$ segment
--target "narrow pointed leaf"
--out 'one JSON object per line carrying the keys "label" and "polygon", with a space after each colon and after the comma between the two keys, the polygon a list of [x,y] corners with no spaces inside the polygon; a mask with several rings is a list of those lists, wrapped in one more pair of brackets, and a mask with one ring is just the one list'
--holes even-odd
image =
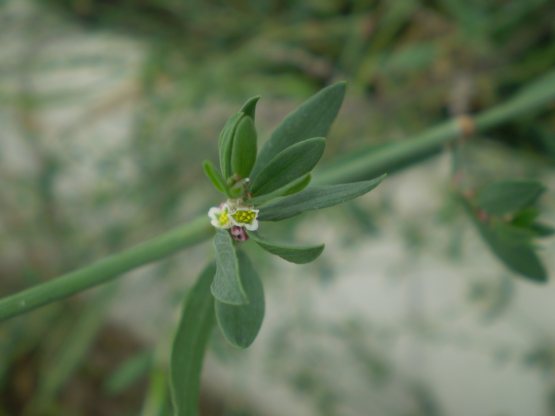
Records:
{"label": "narrow pointed leaf", "polygon": [[343,81],[325,88],[314,95],[294,111],[287,115],[281,124],[275,129],[270,138],[265,144],[258,155],[257,160],[252,172],[252,176],[256,176],[278,153],[294,144],[312,137],[323,137],[327,136],[329,130],[338,113],[344,98],[346,85]]}
{"label": "narrow pointed leaf", "polygon": [[252,177],[251,191],[254,196],[262,195],[270,193],[289,184],[305,175],[311,171],[320,159],[325,149],[325,138],[312,138],[295,144],[289,147],[278,154],[259,172],[257,176]]}
{"label": "narrow pointed leaf", "polygon": [[245,104],[242,107],[240,111],[249,116],[254,120],[255,118],[255,114],[256,106],[258,102],[261,97],[259,96],[255,96],[250,98],[249,98]]}
{"label": "narrow pointed leaf", "polygon": [[282,189],[278,190],[280,196],[285,196],[292,195],[299,192],[303,190],[310,184],[312,177],[310,173],[292,182]]}
{"label": "narrow pointed leaf", "polygon": [[212,183],[217,190],[226,195],[228,193],[226,184],[220,174],[209,160],[205,160],[203,163],[203,170],[206,176]]}
{"label": "narrow pointed leaf", "polygon": [[257,135],[253,120],[251,117],[247,116],[241,119],[236,127],[235,136],[232,143],[231,163],[232,167],[232,172],[239,175],[242,179],[248,177],[256,159],[257,147]]}
{"label": "narrow pointed leaf", "polygon": [[298,264],[305,264],[314,261],[323,252],[325,245],[323,244],[312,246],[293,245],[271,242],[264,239],[259,235],[251,233],[249,237],[265,250],[272,254],[276,255],[287,261]]}
{"label": "narrow pointed leaf", "polygon": [[269,194],[259,196],[252,199],[252,203],[257,206],[266,203],[271,200],[283,196],[291,195],[301,191],[307,187],[311,181],[312,177],[310,173],[309,173],[285,186]]}
{"label": "narrow pointed leaf", "polygon": [[478,193],[477,200],[477,204],[484,210],[493,215],[503,215],[516,212],[533,204],[541,194],[545,191],[545,187],[540,183],[536,181],[501,181],[486,186]]}
{"label": "narrow pointed leaf", "polygon": [[133,354],[116,367],[103,384],[103,389],[108,395],[113,396],[121,394],[142,378],[146,376],[148,372],[152,369],[153,363],[153,351],[147,349]]}
{"label": "narrow pointed leaf", "polygon": [[530,243],[535,236],[534,232],[529,228],[517,227],[508,223],[503,222],[499,221],[491,221],[493,222],[487,226],[494,229],[499,238],[509,241],[518,241],[526,243]]}
{"label": "narrow pointed leaf", "polygon": [[499,222],[489,223],[485,223],[479,220],[466,200],[461,197],[461,201],[466,211],[479,232],[482,238],[489,247],[494,255],[508,268],[517,274],[530,280],[540,283],[546,282],[548,278],[547,272],[535,251],[526,232],[513,226]]}
{"label": "narrow pointed leaf", "polygon": [[549,237],[555,234],[555,228],[550,225],[539,222],[535,222],[530,226],[530,230],[534,233],[534,235],[541,238],[545,237]]}
{"label": "narrow pointed leaf", "polygon": [[219,148],[219,153],[220,169],[223,177],[227,179],[232,176],[231,159],[231,155],[234,135],[237,125],[241,119],[245,116],[243,112],[238,112],[229,118],[220,133],[218,146]]}
{"label": "narrow pointed leaf", "polygon": [[265,305],[263,287],[258,275],[247,256],[243,253],[239,252],[238,254],[241,278],[244,287],[248,297],[249,303],[245,305],[233,305],[222,303],[216,300],[215,304],[215,308],[218,325],[226,338],[231,344],[240,348],[246,348],[252,344],[260,329],[264,317]]}
{"label": "narrow pointed leaf", "polygon": [[515,213],[510,223],[515,226],[521,228],[529,228],[536,220],[540,213],[539,208],[531,206],[533,207],[528,207],[521,210]]}
{"label": "narrow pointed leaf", "polygon": [[511,240],[503,236],[500,230],[481,227],[481,235],[488,244],[495,255],[510,269],[520,275],[533,281],[543,283],[547,281],[547,273],[541,261],[537,255],[531,243],[527,241],[515,239]]}
{"label": "narrow pointed leaf", "polygon": [[214,245],[216,256],[216,272],[211,287],[211,291],[214,297],[221,302],[238,305],[247,303],[248,299],[242,285],[239,273],[239,266],[232,238],[226,230],[218,230],[214,238]]}
{"label": "narrow pointed leaf", "polygon": [[370,191],[380,184],[386,175],[383,175],[379,177],[368,181],[326,186],[310,187],[296,194],[285,197],[260,208],[259,219],[263,221],[277,221],[289,218],[300,214],[306,211],[320,209],[333,206],[355,198],[364,194]]}
{"label": "narrow pointed leaf", "polygon": [[216,269],[215,265],[211,264],[204,270],[186,298],[183,307],[181,317],[173,343],[171,357],[171,366],[170,370],[172,398],[176,416],[198,416],[200,381],[203,359],[213,326],[214,320],[214,300],[210,292],[210,285]]}

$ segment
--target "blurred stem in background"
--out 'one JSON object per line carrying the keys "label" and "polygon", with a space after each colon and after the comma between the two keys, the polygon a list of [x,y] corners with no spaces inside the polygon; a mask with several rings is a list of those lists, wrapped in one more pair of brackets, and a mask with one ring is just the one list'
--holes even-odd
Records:
{"label": "blurred stem in background", "polygon": [[[441,151],[442,147],[461,137],[484,131],[521,115],[537,111],[555,102],[555,72],[552,72],[526,87],[512,99],[473,117],[458,118],[444,123],[421,134],[412,139],[380,146],[374,146],[362,151],[356,151],[324,169],[316,175],[320,183],[336,183],[374,177],[384,172],[390,173],[412,165]],[[182,249],[202,242],[213,234],[207,218],[202,216],[178,228],[123,252],[103,259],[89,266],[79,269],[0,300],[0,320],[4,320],[41,306],[67,297],[87,289],[107,282],[131,270],[151,262],[157,261]]]}
{"label": "blurred stem in background", "polygon": [[391,173],[414,164],[441,151],[444,146],[463,136],[470,136],[487,130],[521,115],[536,111],[547,105],[553,104],[555,100],[555,72],[552,72],[526,87],[512,99],[491,109],[474,116],[462,116],[434,127],[410,139],[381,146],[374,146],[354,152],[338,160],[332,165],[325,168],[315,176],[316,180],[323,183],[336,183],[348,180],[357,180],[377,175],[383,172]]}

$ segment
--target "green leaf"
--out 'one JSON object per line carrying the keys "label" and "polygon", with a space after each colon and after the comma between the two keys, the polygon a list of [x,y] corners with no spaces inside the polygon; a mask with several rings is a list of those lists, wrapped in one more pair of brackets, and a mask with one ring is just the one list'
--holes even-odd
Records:
{"label": "green leaf", "polygon": [[536,181],[503,181],[490,184],[481,189],[477,197],[477,203],[479,207],[493,215],[501,215],[510,214],[532,205],[545,190],[545,187],[540,183]]}
{"label": "green leaf", "polygon": [[244,117],[244,113],[238,112],[228,119],[221,132],[219,138],[219,152],[220,168],[222,175],[226,180],[232,176],[231,160],[231,156],[234,133],[238,123]]}
{"label": "green leaf", "polygon": [[323,244],[312,246],[291,245],[271,242],[265,240],[259,235],[254,233],[250,233],[251,239],[257,243],[262,248],[270,253],[278,256],[287,261],[298,264],[305,264],[314,261],[323,252],[325,245]]}
{"label": "green leaf", "polygon": [[224,180],[214,166],[211,161],[205,160],[203,163],[203,170],[206,176],[212,183],[217,190],[226,195],[228,195],[227,186]]}
{"label": "green leaf", "polygon": [[249,303],[245,305],[232,305],[220,302],[216,300],[215,307],[217,321],[219,326],[227,340],[233,345],[240,348],[247,348],[255,339],[260,329],[264,317],[265,307],[263,287],[259,277],[245,253],[239,252],[238,254],[241,279],[249,300]]}
{"label": "green leaf", "polygon": [[532,224],[531,224],[529,228],[534,235],[541,238],[544,237],[549,237],[555,234],[555,228],[547,224],[545,224],[540,222],[536,222]]}
{"label": "green leaf", "polygon": [[191,411],[190,410],[180,413],[179,414],[174,404],[173,408],[173,413],[170,408],[170,401],[168,397],[170,393],[168,389],[167,371],[164,365],[157,364],[153,366],[149,375],[148,385],[142,396],[143,401],[140,413],[141,416],[165,416],[171,414],[175,416],[179,416],[188,415],[195,416],[198,414],[195,410]]}
{"label": "green leaf", "polygon": [[108,395],[112,396],[121,394],[140,379],[146,376],[146,375],[153,365],[153,354],[151,350],[137,352],[122,362],[114,371],[104,383],[104,389]]}
{"label": "green leaf", "polygon": [[252,118],[254,121],[255,117],[255,113],[256,107],[258,100],[262,97],[258,96],[254,96],[254,97],[249,98],[245,104],[242,107],[240,111]]}
{"label": "green leaf", "polygon": [[210,336],[214,321],[214,301],[210,291],[210,287],[216,268],[213,263],[206,267],[189,293],[184,303],[181,317],[173,343],[171,357],[171,367],[170,371],[172,398],[176,416],[194,416],[198,414],[198,409],[200,381],[203,359]]}
{"label": "green leaf", "polygon": [[[241,110],[228,119],[221,132],[219,138],[219,153],[220,167],[222,175],[227,181],[233,174],[232,163],[232,154],[237,128],[242,119],[249,117],[254,120],[256,105],[260,97],[256,96],[251,98],[242,106]],[[254,152],[256,156],[256,147]]]}
{"label": "green leaf", "polygon": [[216,256],[216,272],[211,287],[211,291],[214,297],[221,302],[237,305],[245,304],[249,301],[242,286],[239,271],[239,267],[236,253],[231,236],[228,231],[220,229],[216,233],[214,239],[214,245]]}
{"label": "green leaf", "polygon": [[291,196],[285,197],[280,200],[261,207],[259,215],[259,220],[266,221],[277,221],[289,218],[300,214],[306,211],[320,209],[336,205],[355,198],[364,194],[370,191],[380,184],[386,175],[385,174],[371,180],[344,184],[310,187],[298,193]]}
{"label": "green leaf", "polygon": [[340,82],[327,87],[323,89],[309,99],[294,111],[287,115],[280,125],[275,129],[270,138],[265,144],[258,155],[257,160],[251,174],[254,177],[280,152],[298,142],[314,137],[325,137],[337,115],[343,101],[346,86],[345,82]]}
{"label": "green leaf", "polygon": [[267,194],[285,186],[310,172],[321,158],[325,148],[325,138],[312,138],[295,144],[282,151],[278,154],[261,170],[257,176],[251,177],[251,193],[255,196]]}
{"label": "green leaf", "polygon": [[490,223],[489,222],[489,227],[495,229],[499,237],[505,240],[510,241],[520,241],[525,243],[529,243],[535,236],[532,230],[528,228],[518,227],[502,221],[492,219]]}
{"label": "green leaf", "polygon": [[251,203],[257,206],[263,204],[273,199],[283,196],[291,195],[297,193],[301,191],[307,187],[311,181],[312,177],[310,173],[306,175],[269,194],[259,196],[252,198]]}
{"label": "green leaf", "polygon": [[485,223],[479,220],[475,214],[472,208],[465,199],[461,198],[462,203],[483,239],[490,248],[494,255],[508,268],[519,275],[536,282],[542,283],[546,282],[548,278],[547,273],[541,261],[535,251],[525,230],[500,222]]}
{"label": "green leaf", "polygon": [[510,269],[520,275],[536,282],[546,282],[548,277],[545,269],[541,261],[535,252],[533,246],[527,241],[520,239],[510,240],[501,230],[494,228],[489,228],[482,226],[481,233],[484,239],[488,244],[495,255]]}
{"label": "green leaf", "polygon": [[241,118],[238,124],[235,133],[232,144],[231,162],[232,168],[232,172],[239,175],[239,177],[244,178],[248,177],[256,159],[257,147],[257,135],[254,123],[252,118],[248,116]]}
{"label": "green leaf", "polygon": [[515,213],[511,221],[511,224],[518,227],[528,228],[532,224],[533,224],[541,212],[535,207],[528,207]]}
{"label": "green leaf", "polygon": [[533,237],[540,237],[538,238],[548,237],[555,234],[555,228],[549,225],[537,220],[540,212],[536,207],[528,207],[516,213],[510,223],[513,226],[524,229]]}
{"label": "green leaf", "polygon": [[283,196],[292,195],[299,192],[303,190],[310,184],[312,177],[310,173],[292,182],[283,188],[278,190],[279,196]]}
{"label": "green leaf", "polygon": [[90,299],[86,307],[82,309],[80,314],[69,318],[74,320],[71,324],[71,331],[62,341],[61,345],[49,352],[50,359],[46,361],[44,367],[39,375],[37,385],[29,407],[32,411],[31,414],[38,414],[53,403],[61,390],[71,379],[75,373],[87,360],[92,343],[105,322],[110,303],[115,297],[119,288],[119,284],[113,283],[104,287]]}

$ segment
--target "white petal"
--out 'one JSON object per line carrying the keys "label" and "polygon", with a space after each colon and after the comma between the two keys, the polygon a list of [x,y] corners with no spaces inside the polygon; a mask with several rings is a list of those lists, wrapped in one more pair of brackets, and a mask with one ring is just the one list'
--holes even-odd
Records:
{"label": "white petal", "polygon": [[216,220],[217,218],[217,217],[221,211],[221,209],[217,207],[211,207],[208,212],[208,215],[211,219]]}
{"label": "white petal", "polygon": [[250,231],[254,231],[258,229],[258,221],[259,220],[255,219],[250,223],[252,224],[243,224],[246,229]]}

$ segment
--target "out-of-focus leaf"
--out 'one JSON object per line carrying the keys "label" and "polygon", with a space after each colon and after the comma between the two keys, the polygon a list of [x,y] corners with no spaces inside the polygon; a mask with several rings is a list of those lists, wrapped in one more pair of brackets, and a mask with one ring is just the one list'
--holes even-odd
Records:
{"label": "out-of-focus leaf", "polygon": [[[149,384],[143,397],[143,403],[140,416],[165,416],[170,414],[169,404],[170,400],[168,398],[169,393],[166,366],[156,365],[153,368],[149,377]],[[198,404],[194,403],[191,408],[192,410],[187,409],[185,412],[179,413],[179,410],[174,406],[173,416],[195,416],[198,414],[196,410]]]}
{"label": "out-of-focus leaf", "polygon": [[485,223],[479,220],[466,200],[460,199],[470,217],[484,240],[499,260],[508,268],[519,275],[533,281],[540,283],[546,282],[548,278],[546,270],[541,261],[535,252],[534,248],[530,241],[530,236],[525,230],[500,222]]}
{"label": "out-of-focus leaf", "polygon": [[260,171],[258,175],[252,178],[251,192],[254,196],[267,194],[283,187],[300,178],[310,172],[321,158],[325,148],[325,138],[312,138],[295,144],[282,151],[278,154]]}
{"label": "out-of-focus leaf", "polygon": [[216,272],[211,287],[211,291],[215,298],[221,302],[237,305],[246,304],[248,301],[244,288],[242,287],[237,257],[232,238],[226,230],[218,230],[214,237],[214,245],[216,257]]}
{"label": "out-of-focus leaf", "polygon": [[539,215],[540,211],[535,207],[529,207],[516,212],[511,222],[511,224],[518,227],[526,228],[533,224]]}
{"label": "out-of-focus leaf", "polygon": [[536,222],[531,225],[530,225],[529,229],[538,237],[549,237],[555,234],[555,228],[552,226],[540,222]]}
{"label": "out-of-focus leaf", "polygon": [[306,211],[320,209],[332,206],[353,199],[370,191],[380,184],[386,174],[371,180],[344,184],[310,187],[296,194],[282,198],[278,201],[269,204],[262,207],[259,214],[259,219],[263,221],[277,221],[289,218],[300,214]]}
{"label": "out-of-focus leaf", "polygon": [[385,61],[382,65],[381,71],[390,74],[399,74],[408,73],[430,67],[430,63],[433,62],[437,55],[437,48],[435,44],[431,42],[414,42],[412,45],[400,48],[385,59]]}
{"label": "out-of-focus leaf", "polygon": [[531,241],[536,235],[528,228],[516,227],[510,224],[504,222],[498,221],[494,221],[490,224],[487,225],[491,228],[494,229],[499,237],[505,240],[515,241],[519,241],[527,243]]}
{"label": "out-of-focus leaf", "polygon": [[88,304],[74,324],[73,329],[55,356],[50,356],[43,370],[45,375],[39,378],[39,384],[30,406],[35,411],[39,411],[53,402],[58,392],[68,381],[73,374],[86,360],[87,354],[106,317],[109,303],[113,300],[119,287],[117,282],[102,288]]}
{"label": "out-of-focus leaf", "polygon": [[141,351],[123,362],[111,375],[106,381],[104,388],[109,395],[117,395],[124,391],[139,379],[147,374],[152,365],[153,359],[152,351]]}
{"label": "out-of-focus leaf", "polygon": [[340,82],[327,87],[320,91],[309,99],[294,111],[287,115],[280,125],[275,129],[270,138],[262,148],[256,162],[251,175],[255,178],[261,170],[280,152],[294,144],[312,137],[325,137],[337,115],[343,101],[346,86],[345,82]]}
{"label": "out-of-focus leaf", "polygon": [[227,195],[227,187],[225,182],[219,173],[211,162],[206,159],[203,163],[203,170],[206,176],[212,183],[216,189],[222,193]]}
{"label": "out-of-focus leaf", "polygon": [[238,124],[233,138],[231,158],[232,172],[239,175],[242,179],[248,177],[256,159],[257,147],[257,135],[253,119],[249,116],[247,116],[242,118]]}
{"label": "out-of-focus leaf", "polygon": [[555,234],[555,228],[547,224],[537,221],[539,214],[539,210],[534,207],[530,207],[522,210],[516,213],[510,224],[514,226],[525,230],[529,233],[531,237],[548,237]]}
{"label": "out-of-focus leaf", "polygon": [[531,243],[521,240],[511,240],[498,231],[500,230],[483,227],[481,233],[484,238],[498,258],[503,261],[505,265],[515,272],[522,276],[537,282],[547,282],[547,273],[541,261],[535,252]]}
{"label": "out-of-focus leaf", "polygon": [[223,303],[216,300],[215,305],[216,316],[218,324],[227,340],[233,345],[242,348],[246,348],[252,344],[260,329],[264,317],[265,307],[263,287],[259,277],[245,253],[239,252],[238,254],[240,273],[243,286],[247,294],[248,300],[248,304],[242,305],[232,305]]}
{"label": "out-of-focus leaf", "polygon": [[271,242],[264,239],[259,235],[255,233],[251,233],[250,235],[253,241],[254,241],[262,248],[270,253],[278,256],[287,261],[298,264],[305,264],[314,261],[321,254],[324,249],[325,245],[323,244],[312,246],[293,245]]}
{"label": "out-of-focus leaf", "polygon": [[176,416],[194,416],[198,414],[198,405],[200,385],[200,381],[203,359],[214,322],[214,300],[210,292],[210,286],[217,267],[211,263],[202,273],[193,287],[188,294],[184,303],[181,317],[173,343],[171,357],[171,366],[170,371],[172,398]]}
{"label": "out-of-focus leaf", "polygon": [[477,197],[477,203],[480,208],[493,215],[503,215],[513,213],[529,206],[533,204],[546,188],[541,183],[534,181],[503,181],[490,184],[481,189]]}

